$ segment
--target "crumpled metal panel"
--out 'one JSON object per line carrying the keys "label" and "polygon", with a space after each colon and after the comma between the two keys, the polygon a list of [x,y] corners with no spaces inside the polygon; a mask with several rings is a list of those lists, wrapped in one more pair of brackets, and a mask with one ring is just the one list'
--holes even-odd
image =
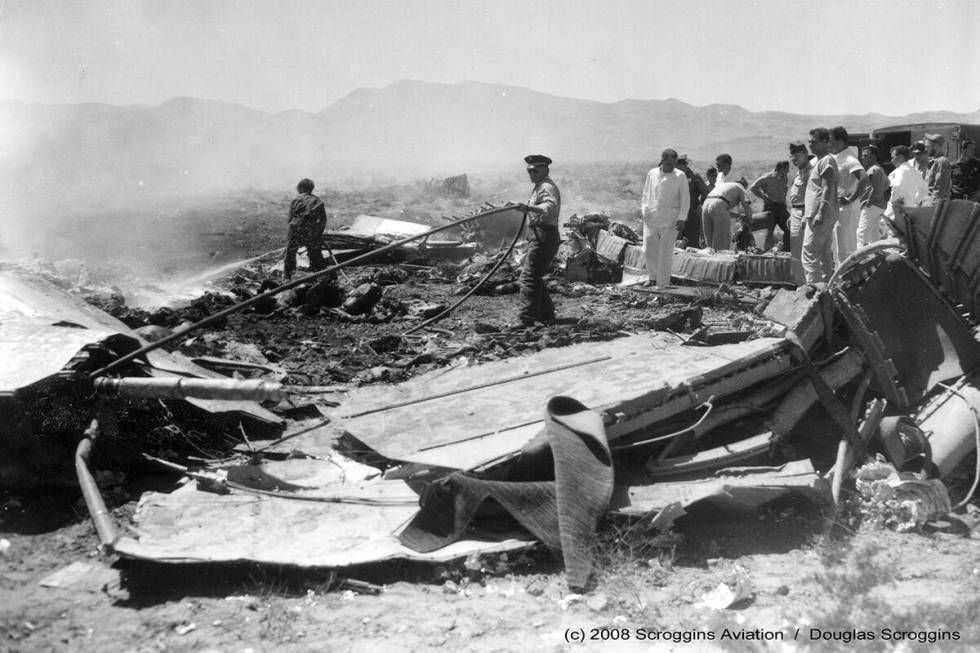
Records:
{"label": "crumpled metal panel", "polygon": [[720,470],[710,476],[692,480],[659,482],[652,485],[630,487],[628,491],[629,504],[617,509],[618,513],[641,515],[666,508],[672,504],[679,504],[684,507],[703,501],[730,512],[749,512],[770,501],[793,492],[802,494],[817,502],[829,502],[831,498],[829,483],[815,472],[810,460],[798,460],[776,467],[732,467]]}
{"label": "crumpled metal panel", "polygon": [[[147,343],[120,321],[38,276],[12,269],[0,270],[0,395],[10,394],[58,373],[85,347],[102,343],[111,338],[122,339],[114,344],[117,349],[122,345],[127,352]],[[190,362],[180,360],[161,350],[155,350],[146,356],[150,364],[146,372],[154,376],[190,376],[208,378],[227,378]],[[190,403],[212,413],[239,412],[273,424],[282,423],[283,419],[254,402],[187,399]]]}
{"label": "crumpled metal panel", "polygon": [[895,407],[904,409],[917,402],[939,383],[962,376],[980,365],[980,346],[965,321],[939,293],[933,283],[926,279],[910,260],[889,246],[872,246],[855,254],[837,274],[830,289],[838,310],[847,322],[853,337],[868,356],[879,389]]}
{"label": "crumpled metal panel", "polygon": [[[464,540],[430,553],[418,553],[400,544],[396,536],[418,510],[418,497],[403,481],[369,478],[378,470],[335,456],[329,460],[306,460],[268,461],[249,473],[274,478],[286,485],[303,488],[292,493],[307,500],[273,497],[236,490],[224,495],[201,491],[191,482],[170,494],[148,493],[142,497],[135,516],[137,537],[124,537],[113,547],[119,555],[162,562],[251,562],[308,567],[342,567],[397,558],[438,562],[463,557],[475,552],[488,553],[526,548],[534,544],[532,540],[512,539],[484,542]],[[331,503],[341,496],[348,502]]]}
{"label": "crumpled metal panel", "polygon": [[357,389],[330,416],[356,440],[387,458],[463,470],[516,450],[542,428],[543,406],[554,395],[574,396],[589,407],[602,413],[610,441],[693,407],[711,396],[721,397],[783,373],[791,367],[789,341],[779,338],[763,338],[742,343],[703,348],[684,347],[672,334],[659,333],[543,350],[531,355],[469,367],[435,371],[400,384]]}
{"label": "crumpled metal panel", "polygon": [[53,284],[37,276],[14,270],[0,270],[0,376],[0,394],[9,394],[57,373],[86,346],[99,343],[114,335],[125,334],[132,340],[133,350],[140,345],[139,339],[120,321],[62,290]]}

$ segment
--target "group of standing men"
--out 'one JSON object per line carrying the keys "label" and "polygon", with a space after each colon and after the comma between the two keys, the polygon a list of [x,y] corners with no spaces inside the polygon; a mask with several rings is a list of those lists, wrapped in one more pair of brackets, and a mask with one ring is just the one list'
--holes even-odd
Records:
{"label": "group of standing men", "polygon": [[716,250],[731,249],[733,213],[740,209],[746,223],[752,219],[750,192],[763,199],[765,209],[784,234],[779,247],[792,253],[796,280],[809,283],[827,281],[838,265],[859,247],[886,236],[888,220],[894,213],[894,206],[924,206],[949,198],[965,198],[980,201],[980,162],[975,157],[975,143],[964,141],[960,160],[952,165],[945,155],[945,138],[939,134],[926,134],[923,141],[890,149],[893,172],[887,175],[879,163],[878,147],[869,144],[860,150],[860,161],[848,149],[849,135],[844,127],[811,129],[808,145],[796,142],[789,145],[790,159],[798,171],[789,183],[789,162],[783,161],[749,185],[744,177],[734,182],[731,155],[718,155],[707,182],[689,168],[687,159],[672,149],[663,150],[660,163],[647,174],[641,201],[641,214],[644,227],[644,249],[650,283],[663,287],[669,286],[675,237]]}
{"label": "group of standing men", "polygon": [[[648,173],[642,195],[641,212],[644,225],[644,250],[650,282],[666,288],[670,282],[673,251],[677,237],[718,250],[731,247],[732,210],[741,207],[745,219],[752,220],[750,191],[760,197],[783,233],[783,246],[802,262],[802,275],[806,282],[827,281],[837,265],[859,246],[878,239],[883,220],[894,205],[921,205],[950,197],[967,197],[980,202],[980,161],[974,158],[974,142],[965,141],[961,159],[952,166],[942,153],[943,136],[927,134],[925,143],[891,148],[893,171],[887,178],[878,161],[877,147],[862,148],[860,162],[847,151],[848,134],[842,126],[831,129],[817,128],[810,131],[810,152],[803,143],[789,144],[790,157],[798,172],[790,186],[788,182],[789,163],[782,161],[750,186],[744,178],[733,182],[731,155],[721,153],[706,173],[707,181],[692,170],[686,157],[669,148],[663,151],[660,164]],[[543,279],[560,243],[558,223],[562,195],[550,177],[550,157],[530,154],[524,159],[532,189],[529,201],[516,205],[527,215],[529,247],[520,277],[521,307],[518,318],[523,325],[555,321],[555,308]],[[302,179],[289,209],[289,233],[283,274],[288,281],[295,271],[297,250],[305,245],[313,271],[325,268],[320,245],[326,219],[324,203],[313,194],[313,181]],[[890,184],[890,202],[886,205],[886,192]]]}

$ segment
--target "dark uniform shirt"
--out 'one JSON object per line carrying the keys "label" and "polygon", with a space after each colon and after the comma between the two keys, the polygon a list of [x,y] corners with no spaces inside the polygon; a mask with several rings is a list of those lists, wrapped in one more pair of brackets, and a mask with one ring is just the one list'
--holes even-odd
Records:
{"label": "dark uniform shirt", "polygon": [[314,227],[319,227],[326,224],[326,216],[324,204],[319,198],[309,193],[302,193],[292,200],[289,212],[289,223],[291,226]]}

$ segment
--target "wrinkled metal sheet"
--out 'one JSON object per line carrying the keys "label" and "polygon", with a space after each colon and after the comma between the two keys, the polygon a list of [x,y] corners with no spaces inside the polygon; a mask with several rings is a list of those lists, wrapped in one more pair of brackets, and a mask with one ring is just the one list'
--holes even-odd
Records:
{"label": "wrinkled metal sheet", "polygon": [[285,484],[302,487],[294,495],[328,500],[340,496],[355,500],[389,502],[396,505],[368,505],[290,499],[253,494],[238,490],[224,496],[199,490],[192,482],[169,494],[147,493],[142,497],[134,519],[137,536],[122,538],[114,548],[122,556],[164,562],[250,562],[307,567],[341,567],[393,559],[439,562],[464,557],[474,552],[487,553],[528,548],[535,541],[524,539],[489,541],[464,540],[424,555],[401,545],[396,536],[418,510],[418,496],[402,481],[371,478],[378,470],[335,456],[328,460],[292,460],[265,463],[254,474],[271,476]]}
{"label": "wrinkled metal sheet", "polygon": [[64,321],[74,323],[93,330],[100,328],[113,332],[127,333],[129,329],[120,321],[106,313],[88,304],[80,298],[66,292],[54,284],[37,275],[13,269],[0,270],[0,317],[10,318],[14,316],[43,319],[52,323]]}
{"label": "wrinkled metal sheet", "polygon": [[[789,344],[785,339],[770,338],[708,348],[683,347],[675,335],[658,333],[544,350],[531,355],[469,367],[438,370],[397,385],[357,389],[330,416],[355,439],[388,458],[463,470],[516,450],[542,428],[543,407],[553,395],[571,396],[602,414],[610,441],[693,407],[710,396],[722,397],[790,369]],[[302,442],[293,445],[302,450]]]}
{"label": "wrinkled metal sheet", "polygon": [[838,309],[848,323],[855,339],[868,355],[880,389],[895,406],[903,409],[919,401],[937,384],[963,375],[980,366],[980,347],[969,325],[910,261],[895,250],[885,247],[866,250],[862,257],[842,267],[831,288]]}
{"label": "wrinkled metal sheet", "polygon": [[[131,340],[130,351],[146,343],[122,322],[40,277],[17,270],[0,270],[0,394],[9,394],[56,374],[85,347],[103,342],[113,337]],[[180,360],[160,349],[146,355],[150,365],[146,371],[153,376],[191,376],[207,378],[228,378],[187,361]],[[274,424],[282,423],[281,418],[260,406],[257,402],[187,399],[191,404],[213,413],[237,412]]]}
{"label": "wrinkled metal sheet", "polygon": [[817,502],[829,502],[831,498],[829,482],[816,473],[810,460],[798,460],[776,467],[732,467],[720,470],[708,477],[692,480],[659,482],[653,485],[629,487],[628,492],[628,505],[617,508],[616,513],[642,515],[665,508],[676,503],[685,507],[700,502],[706,502],[728,512],[746,512],[754,510],[768,502],[793,492],[801,494]]}
{"label": "wrinkled metal sheet", "polygon": [[101,329],[94,330],[78,326],[70,326],[66,323],[52,324],[47,320],[0,314],[0,395],[13,393],[22,388],[54,375],[61,371],[69,361],[88,345],[99,342],[113,335],[112,331]]}
{"label": "wrinkled metal sheet", "polygon": [[370,238],[387,237],[398,239],[424,234],[433,227],[424,224],[406,221],[388,219],[362,214],[357,216],[351,225],[340,233]]}
{"label": "wrinkled metal sheet", "polygon": [[139,339],[120,321],[73,296],[40,277],[12,269],[0,271],[0,393],[11,393],[57,373],[86,346],[99,343],[114,335],[125,334],[133,340],[133,348],[139,346]]}

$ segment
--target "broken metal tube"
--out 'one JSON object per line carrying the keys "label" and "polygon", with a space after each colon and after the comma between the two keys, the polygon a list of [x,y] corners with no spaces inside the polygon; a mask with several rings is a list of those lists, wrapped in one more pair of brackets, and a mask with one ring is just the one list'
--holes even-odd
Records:
{"label": "broken metal tube", "polygon": [[79,443],[76,449],[75,458],[76,473],[86,506],[92,519],[102,546],[111,551],[118,537],[117,532],[96,483],[89,470],[87,464],[92,448],[93,441],[99,430],[98,420],[93,420],[85,432],[85,436]]}
{"label": "broken metal tube", "polygon": [[928,438],[931,452],[932,461],[938,469],[941,477],[945,477],[976,447],[978,411],[980,411],[980,374],[974,374],[926,403],[915,417],[916,422]]}
{"label": "broken metal tube", "polygon": [[287,393],[279,383],[257,380],[177,378],[152,378],[134,377],[112,378],[101,377],[92,381],[96,392],[105,395],[138,398],[163,399],[181,399],[190,398],[220,400],[247,400],[256,401],[271,400],[278,401],[287,397]]}

